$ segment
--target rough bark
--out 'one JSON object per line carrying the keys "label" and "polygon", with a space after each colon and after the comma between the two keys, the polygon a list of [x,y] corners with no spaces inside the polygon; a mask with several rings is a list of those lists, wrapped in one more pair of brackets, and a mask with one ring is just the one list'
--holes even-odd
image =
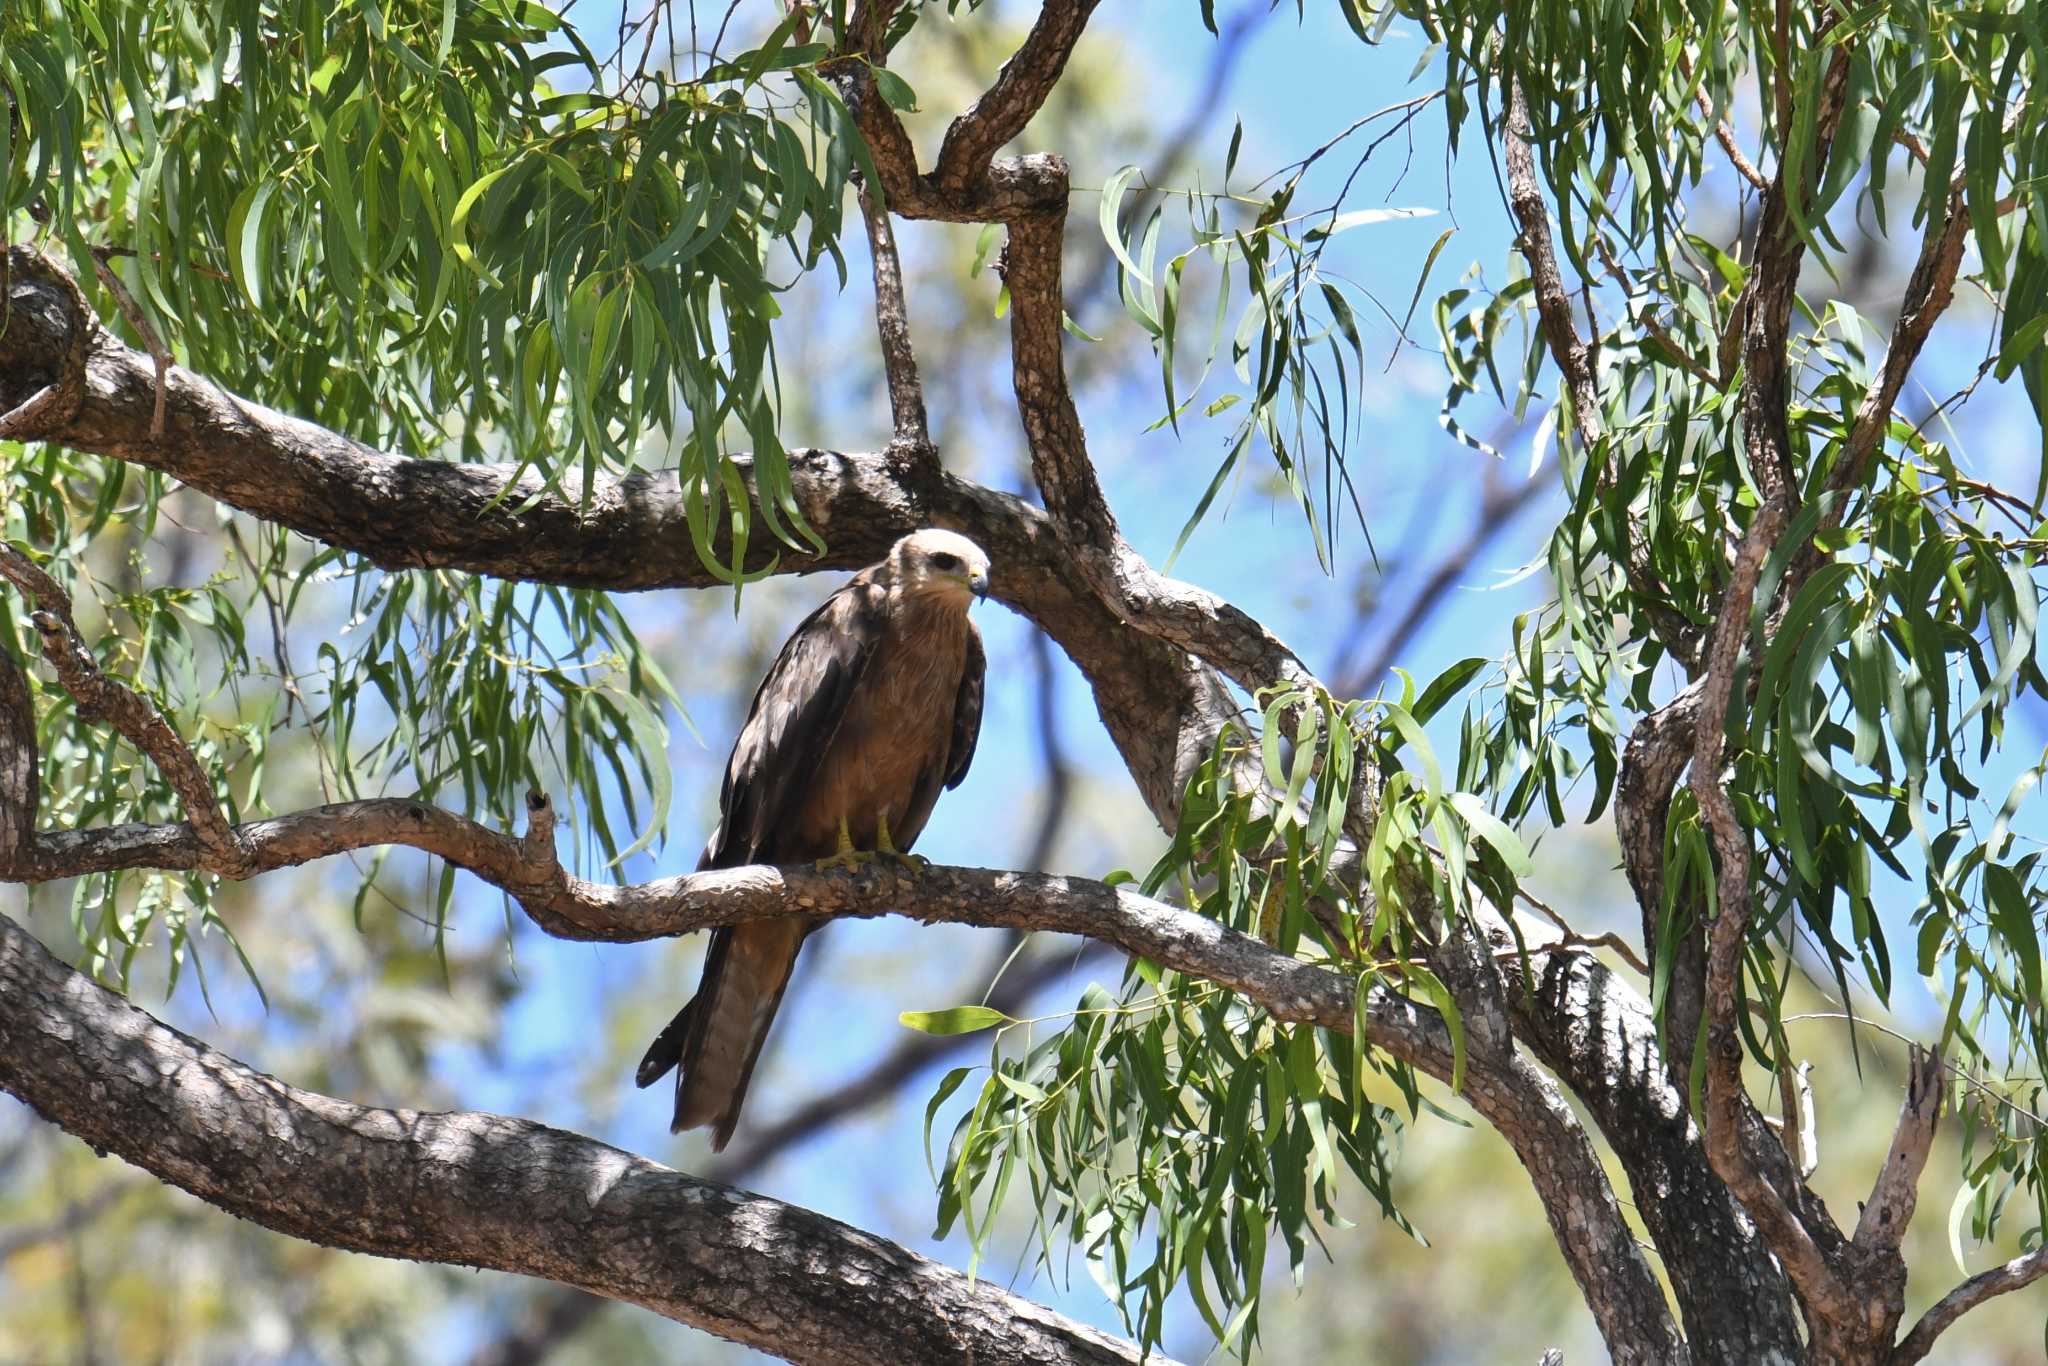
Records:
{"label": "rough bark", "polygon": [[798,1362],[875,1366],[960,1363],[1136,1363],[1136,1348],[824,1216],[677,1172],[587,1138],[501,1115],[380,1109],[307,1092],[245,1066],[151,1017],[53,958],[20,925],[0,919],[0,1085],[76,1136],[241,1217],[316,1243],[386,1256],[489,1268],[542,1277],[632,1303]]}

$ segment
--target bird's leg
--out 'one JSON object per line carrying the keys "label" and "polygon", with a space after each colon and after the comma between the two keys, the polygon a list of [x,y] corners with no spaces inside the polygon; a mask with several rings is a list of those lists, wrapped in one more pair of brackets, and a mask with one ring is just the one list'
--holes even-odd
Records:
{"label": "bird's leg", "polygon": [[917,855],[896,850],[889,832],[886,809],[877,816],[877,848],[874,856],[886,859],[897,864],[906,871],[915,874],[930,866],[929,860]]}
{"label": "bird's leg", "polygon": [[855,870],[878,857],[875,853],[856,849],[851,838],[846,817],[843,813],[839,822],[837,837],[837,849],[834,855],[816,861],[815,866],[820,872],[841,868]]}

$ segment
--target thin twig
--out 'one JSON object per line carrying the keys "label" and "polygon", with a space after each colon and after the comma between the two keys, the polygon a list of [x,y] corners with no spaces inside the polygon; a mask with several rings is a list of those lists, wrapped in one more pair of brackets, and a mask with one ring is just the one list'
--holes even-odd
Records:
{"label": "thin twig", "polygon": [[863,184],[858,195],[869,240],[875,298],[875,313],[893,419],[894,444],[930,457],[931,448],[926,407],[910,332],[905,285],[890,214],[881,202],[877,188]]}
{"label": "thin twig", "polygon": [[1603,947],[1613,950],[1632,968],[1647,978],[1653,975],[1651,969],[1632,946],[1615,933],[1608,932],[1595,936],[1584,935],[1568,923],[1559,912],[1526,890],[1519,887],[1516,890],[1518,899],[1535,909],[1566,935],[1564,947]]}
{"label": "thin twig", "polygon": [[1891,1355],[1891,1366],[1911,1366],[1927,1356],[1939,1335],[1964,1314],[1991,1298],[2024,1288],[2048,1275],[2048,1246],[2042,1246],[2029,1253],[1969,1278],[1927,1311]]}
{"label": "thin twig", "polygon": [[133,296],[107,263],[119,249],[95,246],[91,251],[97,277],[113,297],[120,311],[135,331],[151,358],[156,372],[155,402],[150,430],[151,439],[161,440],[165,433],[167,376],[173,361],[171,353]]}

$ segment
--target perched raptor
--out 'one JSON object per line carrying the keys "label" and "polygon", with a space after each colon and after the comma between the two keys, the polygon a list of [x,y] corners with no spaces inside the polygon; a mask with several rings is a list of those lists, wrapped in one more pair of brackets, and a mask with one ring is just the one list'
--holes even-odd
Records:
{"label": "perched raptor", "polygon": [[[925,529],[898,540],[886,559],[854,576],[796,628],[762,681],[729,759],[721,792],[721,818],[700,859],[699,870],[808,861],[850,863],[877,856],[903,857],[924,826],[942,786],[954,787],[963,779],[976,746],[983,700],[984,651],[967,608],[987,591],[988,558],[972,541],[951,532]],[[697,993],[652,1043],[636,1074],[642,1088],[679,1066],[672,1132],[710,1124],[714,1150],[722,1150],[733,1132],[750,1078],[804,939],[820,921],[789,917],[714,930]]]}

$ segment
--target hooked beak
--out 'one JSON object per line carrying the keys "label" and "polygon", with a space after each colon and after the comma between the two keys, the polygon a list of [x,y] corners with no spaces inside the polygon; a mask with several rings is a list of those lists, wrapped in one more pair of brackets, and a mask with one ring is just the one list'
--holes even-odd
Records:
{"label": "hooked beak", "polygon": [[986,600],[989,590],[988,577],[985,572],[975,572],[969,576],[968,583],[971,592],[977,599]]}

